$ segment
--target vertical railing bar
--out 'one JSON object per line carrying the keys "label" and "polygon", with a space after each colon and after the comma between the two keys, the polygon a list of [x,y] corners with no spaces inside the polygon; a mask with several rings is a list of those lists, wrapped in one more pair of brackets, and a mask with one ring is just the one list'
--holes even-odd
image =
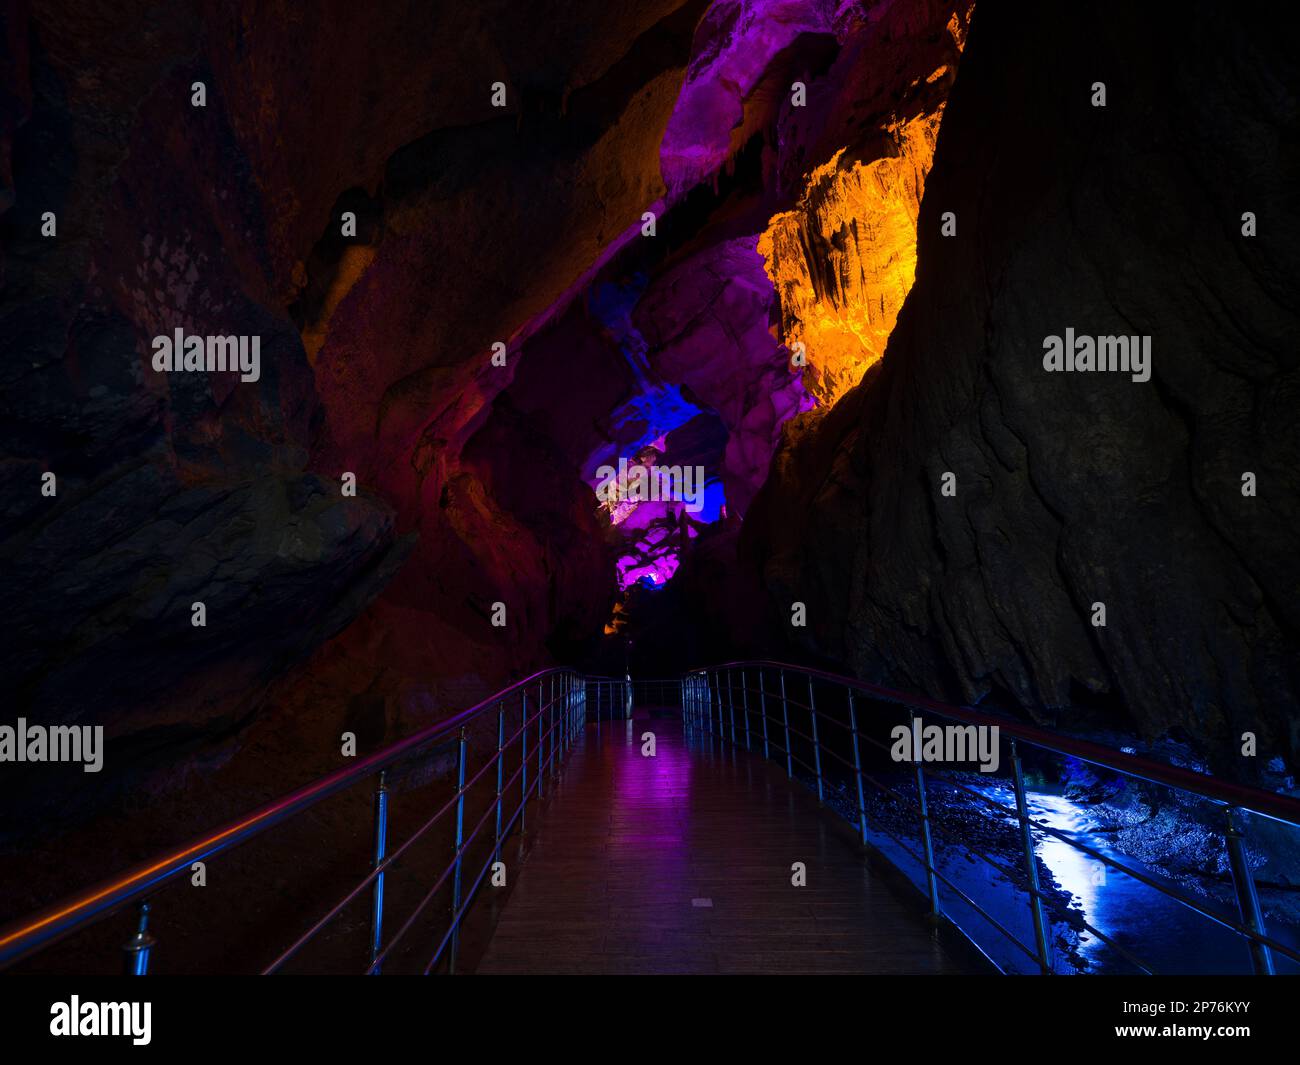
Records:
{"label": "vertical railing bar", "polygon": [[520,819],[520,832],[521,836],[525,833],[526,819],[526,806],[529,795],[527,738],[528,730],[527,695],[521,688],[521,726],[520,731],[521,757],[521,786]]}
{"label": "vertical railing bar", "polygon": [[785,670],[779,670],[784,728],[785,747],[787,766],[787,773],[789,778],[793,778],[792,763],[792,756],[788,715],[788,704],[785,681]]}
{"label": "vertical railing bar", "polygon": [[1010,746],[1017,815],[1019,823],[1030,891],[1030,903],[1035,936],[1036,950],[1041,973],[1046,976],[1052,974],[1052,963],[1045,919],[1041,899],[1037,864],[1030,820],[1028,814],[1021,761],[1015,739]]}
{"label": "vertical railing bar", "polygon": [[464,823],[465,788],[467,752],[466,740],[467,730],[463,725],[460,730],[458,757],[458,796],[456,814],[456,836],[455,840],[456,852],[451,914],[453,924],[448,964],[448,972],[454,974],[459,940],[460,919],[459,915],[462,881],[462,875]]}
{"label": "vertical railing bar", "polygon": [[[1245,846],[1244,833],[1236,818],[1237,809],[1229,805],[1223,808],[1225,823],[1225,841],[1242,923],[1255,935],[1265,935],[1265,925],[1254,880]],[[1276,975],[1271,951],[1267,945],[1254,939],[1248,939],[1253,972],[1257,975]]]}
{"label": "vertical railing bar", "polygon": [[743,669],[740,673],[740,679],[742,694],[742,706],[744,721],[745,747],[747,752],[751,750],[751,733],[749,720],[748,701],[748,693],[745,676]]}
{"label": "vertical railing bar", "polygon": [[[386,855],[389,794],[386,784],[386,770],[379,774],[374,803],[374,840],[372,870],[381,867]],[[374,964],[381,948],[384,910],[385,871],[380,871],[375,878],[372,888],[371,929],[369,956],[370,967],[367,972],[378,976],[379,968]]]}
{"label": "vertical railing bar", "polygon": [[123,947],[125,954],[125,973],[129,976],[144,976],[148,974],[152,948],[156,945],[156,940],[149,929],[150,902],[142,901],[138,906],[136,931]]}
{"label": "vertical railing bar", "polygon": [[[918,802],[927,885],[930,904],[930,919],[937,922],[941,913],[938,892],[938,885],[935,866],[932,830],[928,808],[925,777],[921,761],[921,751],[914,749],[913,754],[915,780],[918,794]],[[909,709],[913,729],[915,733],[915,713]]]}
{"label": "vertical railing bar", "polygon": [[500,856],[503,816],[504,756],[505,728],[505,704],[503,700],[499,705],[498,714],[497,773],[496,792],[496,809],[494,839],[494,853],[499,861]]}
{"label": "vertical railing bar", "polygon": [[765,760],[770,758],[770,752],[768,728],[768,718],[766,709],[764,679],[764,670],[760,665],[759,673],[760,714],[762,718],[763,734],[763,750]]}
{"label": "vertical railing bar", "polygon": [[824,793],[821,763],[821,752],[814,695],[814,685],[813,678],[809,674],[808,679],[809,704],[816,780],[816,788],[819,805],[824,803]]}
{"label": "vertical railing bar", "polygon": [[722,671],[715,671],[715,680],[717,688],[718,706],[718,735],[720,740],[725,743],[727,734],[727,730],[725,714],[724,693],[722,680],[723,676]]}
{"label": "vertical railing bar", "polygon": [[732,670],[729,668],[726,673],[727,677],[727,689],[728,705],[730,728],[730,740],[733,747],[736,747],[736,727],[734,713],[734,695],[732,683]]}
{"label": "vertical railing bar", "polygon": [[867,845],[867,827],[860,747],[856,718],[855,702],[852,688],[846,688],[851,740],[853,751],[853,763],[856,781],[857,799],[860,835],[863,845]]}

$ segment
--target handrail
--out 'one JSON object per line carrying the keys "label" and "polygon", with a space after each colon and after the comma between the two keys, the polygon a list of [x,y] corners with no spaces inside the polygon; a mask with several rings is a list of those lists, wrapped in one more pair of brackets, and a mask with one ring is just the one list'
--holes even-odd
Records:
{"label": "handrail", "polygon": [[975,725],[997,726],[1002,733],[1056,753],[1066,755],[1149,782],[1170,786],[1300,827],[1300,799],[1266,791],[1110,749],[1092,742],[1054,733],[1007,718],[887,688],[865,681],[798,665],[767,660],[750,660],[690,669],[687,675],[743,668],[782,669],[860,690],[876,698]]}
{"label": "handrail", "polygon": [[[748,660],[692,669],[682,676],[681,709],[686,732],[705,733],[737,747],[737,698],[740,694],[744,750],[751,751],[759,736],[750,726],[755,712],[762,724],[761,747],[765,759],[780,751],[789,777],[795,778],[795,763],[815,777],[819,802],[825,791],[821,754],[827,754],[847,770],[856,786],[857,825],[863,846],[870,847],[864,783],[893,798],[919,815],[920,855],[886,827],[877,828],[925,871],[931,919],[949,922],[986,956],[970,934],[942,909],[938,888],[940,882],[1033,960],[1044,975],[1054,971],[1046,909],[1061,914],[1064,904],[1039,888],[1035,829],[1134,879],[1246,940],[1253,968],[1258,974],[1273,974],[1273,951],[1300,962],[1300,950],[1267,935],[1237,813],[1244,810],[1300,828],[1300,801],[1148,760],[969,708],[955,706],[818,669],[768,660]],[[936,865],[926,785],[928,763],[914,751],[907,764],[916,786],[915,802],[863,770],[860,741],[892,753],[884,744],[861,732],[854,694],[902,706],[915,724],[920,711],[968,725],[997,728],[996,736],[1009,736],[1015,809],[948,778],[945,783],[982,801],[1018,822],[1035,935],[1033,947],[1022,941],[944,875]],[[1222,831],[1241,920],[1234,920],[1210,909],[1188,893],[1094,849],[1028,814],[1024,776],[1016,741],[1054,754],[1073,757],[1130,777],[1198,795],[1220,806],[1224,820]],[[845,693],[847,724],[816,708],[815,684],[835,685]],[[1068,916],[1144,973],[1156,970],[1071,910]],[[845,730],[841,742],[852,747],[852,762],[826,746],[819,737],[818,719]],[[951,842],[1006,875],[1005,867],[961,838]],[[787,693],[786,675],[807,679],[807,703]],[[791,734],[812,747],[813,766],[792,751]],[[807,714],[811,735],[791,725],[791,707]],[[765,672],[776,672],[780,690],[767,690]],[[768,715],[767,702],[780,702],[780,719]],[[758,688],[748,686],[745,673],[757,671]],[[784,734],[784,747],[770,733],[769,724]],[[739,672],[739,686],[733,685],[733,674]],[[750,709],[751,693],[759,705]]]}
{"label": "handrail", "polygon": [[189,869],[194,862],[203,861],[263,833],[337,793],[389,767],[414,752],[435,743],[452,739],[470,722],[546,677],[576,676],[571,670],[552,668],[536,672],[463,711],[417,731],[350,766],[340,768],[160,856],[141,863],[118,876],[95,885],[0,930],[0,969],[44,948],[80,928],[110,916],[127,905],[150,894]]}
{"label": "handrail", "polygon": [[[543,781],[553,774],[588,720],[630,716],[634,688],[678,687],[686,730],[704,730],[728,740],[723,699],[730,714],[730,742],[738,747],[737,714],[739,696],[745,750],[760,740],[750,715],[760,715],[762,752],[779,751],[792,779],[796,762],[816,777],[818,799],[823,798],[823,752],[857,778],[857,817],[864,846],[868,841],[864,782],[910,806],[920,817],[919,854],[886,828],[881,830],[925,870],[932,918],[941,918],[938,884],[943,884],[1040,965],[1041,972],[1052,972],[1045,908],[1059,912],[1060,902],[1039,888],[1033,829],[1124,872],[1248,941],[1256,972],[1272,973],[1271,950],[1300,961],[1300,953],[1266,934],[1236,812],[1242,809],[1300,827],[1300,801],[1216,779],[989,714],[816,669],[768,660],[751,660],[692,670],[677,678],[594,677],[559,668],[538,671],[464,711],[420,730],[347,767],[334,771],[200,837],[0,930],[0,969],[138,901],[141,919],[135,936],[126,946],[129,972],[146,973],[153,938],[147,927],[150,896],[193,866],[253,838],[359,782],[379,775],[375,801],[375,847],[370,872],[262,971],[273,973],[368,888],[373,895],[368,973],[376,973],[434,896],[445,886],[451,893],[451,921],[423,971],[431,972],[449,947],[447,971],[454,970],[460,926],[504,841],[517,826],[523,831],[525,808],[532,797],[543,798]],[[916,802],[863,771],[859,740],[887,749],[860,731],[853,694],[900,705],[913,715],[921,711],[970,725],[991,726],[1010,737],[1016,808],[970,792],[1020,824],[1036,944],[1025,944],[936,868],[922,762],[908,763],[915,776]],[[1168,887],[1028,816],[1017,741],[1142,780],[1189,792],[1223,805],[1225,839],[1242,921],[1212,912],[1187,893]],[[387,849],[387,769],[424,748],[458,739],[457,786],[451,798],[391,853]],[[397,933],[382,944],[384,880],[389,869],[430,827],[455,809],[454,856]],[[495,709],[497,713],[497,750],[467,779],[467,725]],[[465,796],[495,766],[495,799],[465,834]],[[847,725],[816,705],[815,681],[840,687],[847,693]],[[462,865],[481,832],[490,848],[481,868],[462,893]],[[845,731],[836,743],[852,743],[852,762],[825,745],[818,730],[819,719]],[[1082,926],[1145,972],[1152,968],[1084,920]],[[786,674],[807,678],[806,704],[786,693]],[[520,725],[507,739],[506,712],[517,698]],[[812,747],[812,766],[792,751],[791,735]],[[791,708],[809,715],[811,735],[791,725]],[[502,795],[519,784],[519,804],[507,818]],[[517,768],[506,780],[505,752],[519,742]],[[957,844],[1007,875],[1003,865],[958,839]],[[780,691],[765,689],[765,671],[779,673]],[[768,715],[768,699],[781,702],[781,719]],[[746,684],[747,670],[758,670],[758,689]],[[769,724],[784,732],[784,747],[769,733]],[[494,836],[485,832],[493,812],[496,819]],[[551,681],[550,701],[544,698],[543,683]],[[951,779],[948,786],[971,791]]]}

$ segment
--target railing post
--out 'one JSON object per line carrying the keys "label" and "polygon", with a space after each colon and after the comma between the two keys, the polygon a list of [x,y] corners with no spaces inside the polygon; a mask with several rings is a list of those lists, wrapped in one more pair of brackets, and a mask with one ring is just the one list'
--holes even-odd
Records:
{"label": "railing post", "polygon": [[812,732],[817,790],[818,804],[824,803],[824,791],[821,764],[819,735],[815,705],[813,678],[809,675],[808,680],[809,704]]}
{"label": "railing post", "polygon": [[934,854],[932,833],[926,793],[926,784],[919,751],[913,751],[914,772],[918,798],[924,859],[927,884],[927,892],[930,904],[930,920],[937,921],[940,915],[940,906],[938,894],[938,886],[934,862]]}
{"label": "railing post", "polygon": [[456,833],[455,842],[456,852],[452,904],[452,919],[453,925],[450,946],[448,973],[454,973],[459,939],[460,918],[458,912],[460,908],[462,881],[462,851],[464,835],[464,812],[466,765],[466,728],[462,726],[459,736],[458,753],[458,794],[456,812]]}
{"label": "railing post", "polygon": [[494,853],[499,861],[503,819],[504,750],[505,728],[505,714],[504,701],[499,705],[498,722],[497,769],[495,826],[494,837]]}
{"label": "railing post", "polygon": [[529,790],[527,775],[528,769],[527,735],[528,730],[527,693],[521,690],[521,726],[520,731],[521,753],[521,800],[519,809],[520,821],[520,834],[524,835],[526,818],[526,806]]}
{"label": "railing post", "polygon": [[859,738],[856,720],[855,702],[852,688],[846,688],[853,755],[853,763],[856,781],[860,836],[864,847],[867,843],[867,826]]}
{"label": "railing post", "polygon": [[553,673],[549,679],[550,703],[548,710],[549,730],[549,773],[552,780],[555,775],[557,766],[556,759],[556,750],[557,712],[555,698],[555,677]]}
{"label": "railing post", "polygon": [[742,705],[744,721],[744,729],[747,752],[751,750],[751,733],[749,719],[747,688],[744,670],[740,671],[740,677],[742,693]]}
{"label": "railing post", "polygon": [[762,717],[763,739],[763,750],[765,760],[770,758],[768,727],[768,721],[766,709],[763,670],[760,666],[759,675],[760,712]]}
{"label": "railing post", "polygon": [[542,681],[538,681],[538,710],[537,714],[538,720],[537,769],[537,795],[540,802],[543,796],[543,780],[545,768],[544,756],[545,750],[545,735],[544,731],[546,712],[544,700]]}
{"label": "railing post", "polygon": [[150,906],[147,901],[139,904],[136,933],[122,946],[125,953],[125,974],[131,976],[147,976],[152,949],[157,941],[148,928]]}
{"label": "railing post", "polygon": [[566,719],[568,723],[567,736],[568,747],[571,749],[579,733],[577,718],[577,695],[576,678],[566,675],[565,679],[566,693]]}
{"label": "railing post", "polygon": [[734,695],[732,687],[732,671],[728,668],[727,675],[727,690],[731,743],[733,747],[736,745],[736,728],[734,716]]}
{"label": "railing post", "polygon": [[1042,904],[1031,822],[1028,815],[1022,765],[1016,742],[1012,740],[1010,746],[1016,804],[1031,895],[1030,899],[1038,961],[1042,975],[1052,975],[1053,969],[1046,924]]}
{"label": "railing post", "polygon": [[[1261,936],[1265,934],[1265,927],[1254,880],[1244,843],[1244,834],[1235,816],[1238,812],[1233,806],[1224,806],[1225,840],[1242,923],[1253,933]],[[1252,939],[1249,943],[1253,971],[1257,975],[1275,975],[1272,951],[1264,944]]]}
{"label": "railing post", "polygon": [[785,677],[784,669],[779,671],[783,716],[785,747],[788,777],[792,778],[793,774],[792,767],[792,756],[788,716],[788,702],[786,694]]}
{"label": "railing post", "polygon": [[[381,771],[374,798],[374,841],[372,869],[380,868],[386,856],[386,848],[389,795],[386,783],[386,771]],[[369,957],[371,968],[366,972],[378,975],[379,969],[373,965],[381,947],[384,910],[384,893],[386,872],[380,871],[375,879],[372,888],[371,931]]]}

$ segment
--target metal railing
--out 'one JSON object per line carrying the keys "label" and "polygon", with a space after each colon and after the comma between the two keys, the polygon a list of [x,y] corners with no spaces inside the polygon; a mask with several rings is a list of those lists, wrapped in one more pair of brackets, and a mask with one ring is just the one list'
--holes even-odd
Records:
{"label": "metal railing", "polygon": [[[151,901],[190,871],[195,862],[205,862],[308,811],[328,797],[367,782],[374,786],[372,859],[369,871],[260,971],[276,973],[355,901],[370,893],[366,959],[358,959],[357,971],[378,975],[400,944],[410,945],[408,933],[440,893],[447,902],[446,924],[422,969],[427,975],[445,960],[447,971],[454,971],[463,921],[508,837],[517,828],[523,833],[528,802],[542,799],[547,785],[571,748],[586,719],[588,685],[573,671],[553,669],[536,673],[476,705],[301,788],[191,842],[0,931],[0,968],[12,964],[134,905],[134,933],[124,946],[128,974],[147,974],[158,931],[150,926]],[[390,772],[438,757],[452,743],[456,747],[456,790],[396,848],[389,844]],[[398,861],[445,819],[454,834],[450,857],[398,930],[385,941],[385,889]],[[470,729],[491,748],[491,729],[495,725],[495,752],[471,767]],[[477,822],[467,827],[467,798],[487,798]],[[467,869],[470,850],[477,841],[487,857],[475,871]]]}
{"label": "metal railing", "polygon": [[589,675],[585,679],[589,720],[596,721],[625,719],[632,716],[633,708],[670,709],[679,705],[682,684],[680,677],[647,678],[626,676],[621,678]]}
{"label": "metal railing", "polygon": [[599,676],[586,676],[584,680],[587,697],[587,719],[599,723],[605,721],[621,720],[632,717],[635,698],[635,685],[631,678],[623,678]]}
{"label": "metal railing", "polygon": [[[1267,934],[1245,845],[1243,811],[1295,827],[1300,825],[1300,801],[1112,750],[985,713],[895,691],[847,677],[773,661],[745,661],[691,671],[681,679],[680,703],[685,727],[773,759],[775,751],[792,780],[798,766],[822,803],[829,785],[822,758],[832,759],[855,795],[850,798],[862,844],[871,848],[866,787],[901,803],[914,819],[917,849],[880,824],[871,829],[888,838],[923,871],[930,918],[950,922],[997,967],[972,934],[941,906],[940,883],[1018,948],[1043,975],[1054,972],[1049,911],[1086,930],[1142,973],[1153,974],[1156,968],[1086,920],[1040,886],[1035,834],[1053,838],[1157,891],[1238,936],[1248,948],[1252,970],[1258,974],[1274,974],[1274,952],[1300,962],[1300,951]],[[1021,748],[1079,760],[1131,779],[1167,787],[1215,804],[1223,821],[1222,834],[1239,912],[1237,921],[1206,906],[1200,899],[1029,816]],[[863,757],[863,743],[892,755],[890,746],[869,735],[858,709],[863,699],[897,705],[907,714],[907,728],[914,729],[920,712],[965,726],[997,727],[999,742],[1009,741],[1013,808],[944,773],[942,783],[1009,818],[1019,827],[1020,874],[965,839],[943,839],[1025,887],[1034,943],[1025,942],[939,869],[934,848],[936,820],[928,798],[928,774],[942,764],[921,759],[915,749],[905,771],[915,789],[914,799],[871,772]],[[839,735],[829,744],[822,735],[829,724]]]}
{"label": "metal railing", "polygon": [[[368,902],[368,935],[358,971],[378,975],[402,943],[410,954],[410,932],[440,894],[447,910],[422,972],[454,971],[465,919],[510,834],[524,831],[528,802],[540,799],[586,723],[628,719],[634,707],[679,706],[687,733],[706,734],[782,762],[790,779],[801,775],[823,803],[838,779],[850,785],[856,830],[867,847],[873,832],[888,838],[922,869],[930,917],[953,923],[973,944],[976,940],[942,905],[940,884],[1022,951],[1042,973],[1054,972],[1048,913],[1063,915],[1064,904],[1039,884],[1036,838],[1051,837],[1161,893],[1230,931],[1247,944],[1254,972],[1272,974],[1274,952],[1300,962],[1300,951],[1267,935],[1244,840],[1243,812],[1300,827],[1300,802],[1000,718],[824,672],[771,661],[749,661],[696,670],[674,679],[587,677],[568,670],[544,670],[441,722],[437,723],[169,852],[0,931],[0,969],[131,908],[133,933],[124,946],[126,972],[146,975],[156,943],[150,903],[193,868],[309,811],[325,799],[367,782],[373,784],[370,869],[259,971],[277,973],[354,903]],[[1119,775],[1200,797],[1218,807],[1240,920],[1216,913],[1193,896],[1029,816],[1021,748],[1084,761]],[[1026,943],[948,877],[935,861],[936,818],[931,808],[933,762],[910,761],[906,771],[915,799],[872,773],[863,748],[890,749],[868,732],[881,716],[859,714],[862,700],[896,705],[912,725],[920,712],[967,726],[996,726],[1009,743],[1013,808],[944,773],[943,782],[1018,825],[1021,871],[1013,870],[966,839],[946,840],[1025,887],[1034,940]],[[390,774],[427,764],[454,745],[456,786],[447,799],[396,847],[390,847]],[[385,939],[387,881],[416,843],[445,821],[452,838],[448,859],[395,933]],[[868,786],[908,808],[915,827],[916,850],[886,826],[868,827]],[[1069,918],[1144,973],[1154,967],[1071,910]],[[494,730],[496,747],[487,758],[471,758],[470,731],[481,739]],[[478,819],[467,828],[469,798],[484,799]]]}

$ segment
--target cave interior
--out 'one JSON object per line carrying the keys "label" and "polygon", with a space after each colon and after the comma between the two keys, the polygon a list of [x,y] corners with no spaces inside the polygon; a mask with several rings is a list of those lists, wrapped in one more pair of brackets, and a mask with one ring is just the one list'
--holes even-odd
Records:
{"label": "cave interior", "polygon": [[[58,855],[84,855],[89,876],[334,768],[342,731],[373,750],[555,664],[605,676],[672,677],[693,666],[750,658],[795,662],[1150,753],[1256,786],[1292,791],[1300,752],[1300,426],[1297,420],[1297,58],[1265,15],[1193,0],[1170,22],[1152,5],[1018,5],[939,0],[659,0],[348,8],[319,20],[255,2],[102,5],[45,0],[6,8],[0,69],[0,272],[3,663],[8,717],[105,727],[109,771],[87,778],[7,771],[3,847],[39,858],[48,875],[5,876],[6,910],[19,913],[78,881]],[[1149,340],[1150,375],[1044,371],[1043,338],[1066,332]],[[257,337],[257,377],[181,362],[188,338]],[[158,370],[158,339],[177,336],[175,368]],[[1300,850],[1274,878],[1300,883]],[[1242,734],[1257,737],[1259,757],[1240,758]]]}

